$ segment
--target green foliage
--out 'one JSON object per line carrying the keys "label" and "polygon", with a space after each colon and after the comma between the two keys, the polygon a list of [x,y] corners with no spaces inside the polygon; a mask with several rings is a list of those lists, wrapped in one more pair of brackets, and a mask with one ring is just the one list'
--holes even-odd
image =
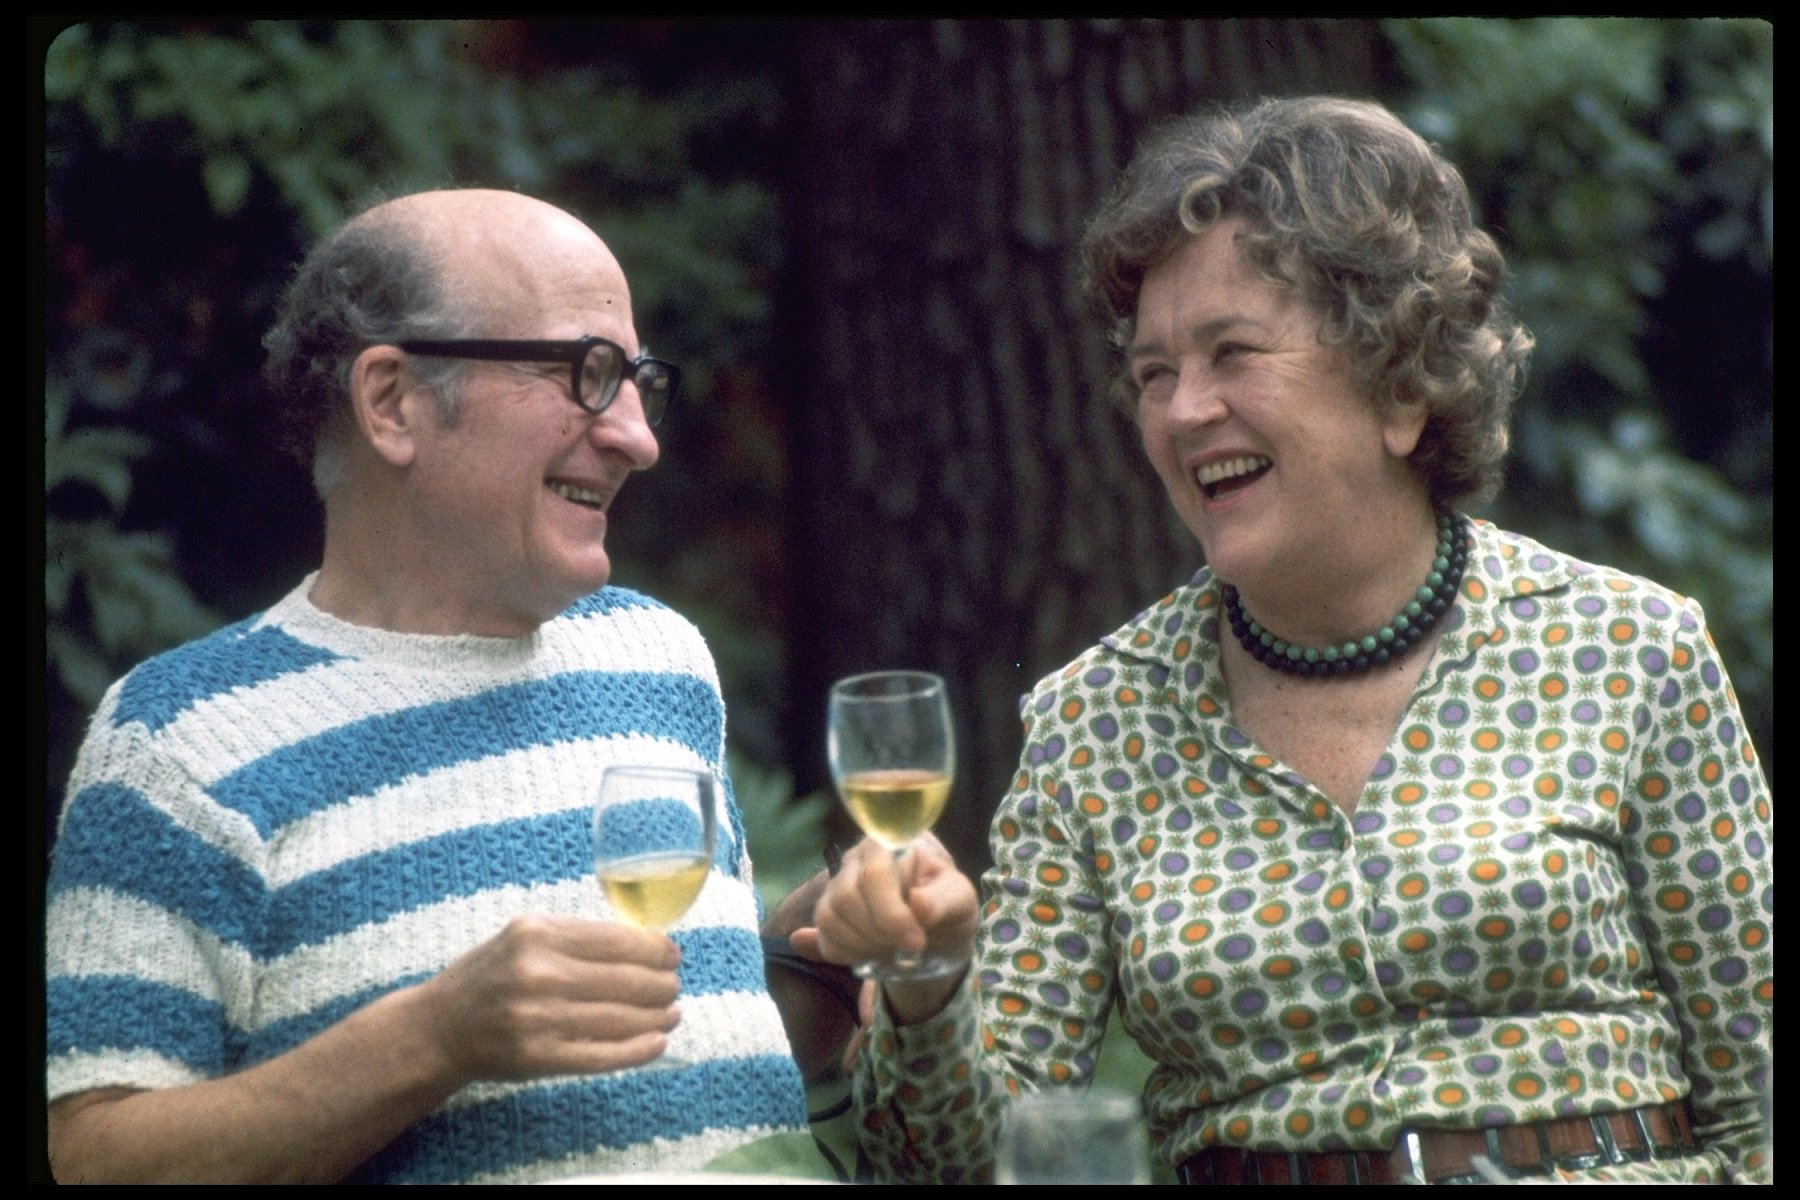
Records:
{"label": "green foliage", "polygon": [[683,395],[664,432],[664,464],[626,491],[611,540],[622,577],[684,610],[704,598],[703,628],[718,647],[734,725],[765,758],[774,753],[780,648],[754,631],[781,623],[767,603],[765,543],[728,524],[746,510],[772,510],[782,482],[778,464],[728,447],[767,438],[764,404],[712,404],[728,372],[732,395],[764,396],[756,381],[778,244],[772,196],[719,147],[747,148],[772,135],[778,106],[758,72],[683,76],[647,86],[636,65],[673,60],[658,22],[111,21],[72,26],[49,47],[44,70],[49,277],[46,417],[51,779],[53,795],[97,689],[141,658],[217,623],[273,602],[317,563],[320,517],[303,474],[273,447],[258,345],[289,272],[310,243],[374,196],[459,184],[519,189],[582,213],[609,242],[629,275],[641,340],[684,365]]}
{"label": "green foliage", "polygon": [[[220,620],[196,600],[172,569],[170,540],[154,533],[123,533],[109,521],[50,517],[45,524],[46,655],[65,688],[85,706],[94,706],[113,679],[148,654],[204,633]],[[149,449],[147,441],[117,427],[66,431],[67,394],[55,387],[46,392],[45,461],[46,491],[84,488],[101,498],[110,514],[122,510],[131,494],[131,464]]]}
{"label": "green foliage", "polygon": [[1496,233],[1513,271],[1509,295],[1538,340],[1530,382],[1514,423],[1516,455],[1495,519],[1587,558],[1644,574],[1703,602],[1766,766],[1773,752],[1772,413],[1773,323],[1773,30],[1767,22],[1730,20],[1471,20],[1390,21],[1386,27],[1413,88],[1402,114],[1464,170],[1485,226]]}
{"label": "green foliage", "polygon": [[761,765],[739,754],[729,754],[729,768],[734,793],[743,816],[757,887],[766,911],[772,911],[793,889],[822,869],[827,835],[826,819],[831,809],[831,798],[822,791],[796,798],[791,775],[783,769]]}

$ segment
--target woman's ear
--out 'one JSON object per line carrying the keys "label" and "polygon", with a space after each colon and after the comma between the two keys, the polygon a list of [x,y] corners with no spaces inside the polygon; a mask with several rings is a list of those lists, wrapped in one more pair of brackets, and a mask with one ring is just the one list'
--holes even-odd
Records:
{"label": "woman's ear", "polygon": [[1427,420],[1427,411],[1422,403],[1394,403],[1383,418],[1383,443],[1392,457],[1403,459],[1409,457],[1417,447]]}

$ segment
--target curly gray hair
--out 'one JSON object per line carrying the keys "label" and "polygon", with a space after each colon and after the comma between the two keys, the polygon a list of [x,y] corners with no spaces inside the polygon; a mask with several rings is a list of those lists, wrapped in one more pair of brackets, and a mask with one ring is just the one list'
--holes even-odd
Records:
{"label": "curly gray hair", "polygon": [[[1180,119],[1158,130],[1137,155],[1110,199],[1090,224],[1081,246],[1085,289],[1107,319],[1117,347],[1129,345],[1144,276],[1192,236],[1231,216],[1245,220],[1245,249],[1258,270],[1276,283],[1297,287],[1322,313],[1321,342],[1349,347],[1377,406],[1423,405],[1428,419],[1412,460],[1439,506],[1481,501],[1498,489],[1508,442],[1508,420],[1533,342],[1500,297],[1506,264],[1493,240],[1473,224],[1468,191],[1457,169],[1381,105],[1332,96],[1267,100]],[[1134,407],[1135,394],[1122,374],[1114,389],[1119,399]]]}

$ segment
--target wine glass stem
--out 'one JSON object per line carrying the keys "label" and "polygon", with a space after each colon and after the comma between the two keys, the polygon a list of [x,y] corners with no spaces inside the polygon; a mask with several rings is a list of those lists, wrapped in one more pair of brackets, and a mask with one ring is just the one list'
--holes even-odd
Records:
{"label": "wine glass stem", "polygon": [[[892,849],[891,853],[893,857],[902,901],[907,902],[910,897],[910,873],[908,869],[907,856],[911,849],[911,841],[906,844]],[[909,970],[919,966],[923,958],[923,952],[916,952],[897,947],[890,956],[891,962],[901,969]]]}

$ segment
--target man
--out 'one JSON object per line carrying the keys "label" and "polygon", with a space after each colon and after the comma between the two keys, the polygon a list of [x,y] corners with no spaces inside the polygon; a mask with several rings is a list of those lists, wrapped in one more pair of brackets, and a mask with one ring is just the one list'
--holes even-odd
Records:
{"label": "man", "polygon": [[[71,785],[49,884],[48,979],[50,1152],[58,1179],[523,1181],[619,1169],[690,1169],[747,1140],[805,1124],[801,1084],[763,975],[747,859],[734,805],[705,891],[673,940],[612,921],[593,879],[589,816],[601,769],[618,760],[723,768],[723,711],[711,659],[693,626],[643,596],[608,588],[607,509],[631,473],[656,463],[655,423],[679,376],[640,348],[625,277],[602,241],[568,213],[515,193],[459,189],[400,197],[353,219],[304,263],[267,344],[290,435],[309,451],[327,517],[322,567],[270,611],[148,662],[112,688],[95,716]],[[673,1043],[684,1068],[650,1069]]]}

